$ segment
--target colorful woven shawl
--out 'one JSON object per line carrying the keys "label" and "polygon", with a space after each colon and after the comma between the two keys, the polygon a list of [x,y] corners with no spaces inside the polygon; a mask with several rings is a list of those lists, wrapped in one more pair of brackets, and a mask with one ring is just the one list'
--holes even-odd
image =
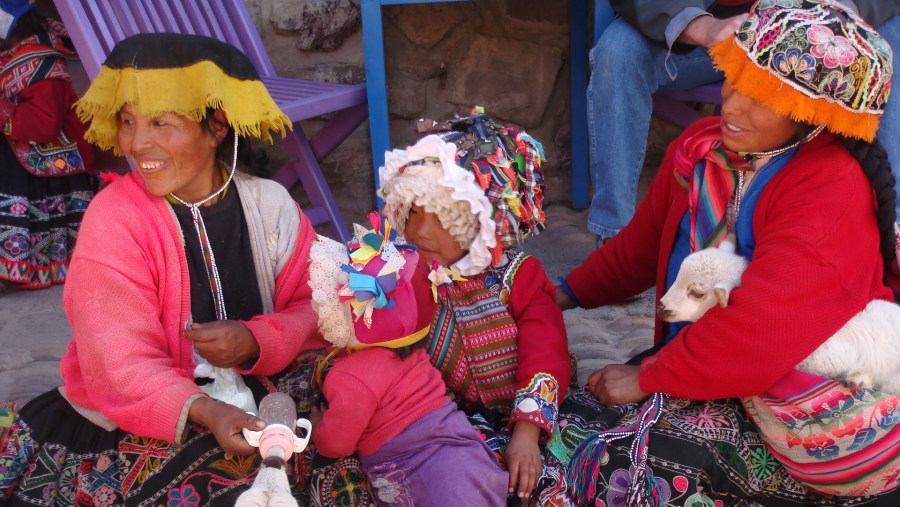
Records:
{"label": "colorful woven shawl", "polygon": [[762,395],[741,399],[748,413],[758,427],[768,448],[790,474],[811,489],[828,495],[855,496],[873,495],[895,487],[900,473],[900,398],[871,390],[850,389],[837,381],[794,370]]}
{"label": "colorful woven shawl", "polygon": [[0,53],[0,89],[6,98],[12,99],[27,87],[43,79],[52,78],[71,80],[65,65],[65,59],[76,59],[75,53],[64,46],[61,37],[68,37],[66,30],[59,22],[48,20],[48,31],[26,38],[15,46]]}
{"label": "colorful woven shawl", "polygon": [[680,145],[674,155],[675,173],[676,181],[689,192],[690,228],[690,246],[692,252],[719,244],[728,231],[728,209],[737,181],[738,171],[751,170],[750,164],[736,153],[726,148],[723,143],[719,124],[713,124],[700,131]]}
{"label": "colorful woven shawl", "polygon": [[506,305],[506,298],[520,264],[529,257],[513,247],[507,251],[508,260],[501,269],[491,270],[484,276],[440,286],[440,308],[433,321],[429,349],[431,363],[440,370],[449,389],[463,401],[486,406],[504,414],[509,413],[516,396],[518,356],[518,328]]}

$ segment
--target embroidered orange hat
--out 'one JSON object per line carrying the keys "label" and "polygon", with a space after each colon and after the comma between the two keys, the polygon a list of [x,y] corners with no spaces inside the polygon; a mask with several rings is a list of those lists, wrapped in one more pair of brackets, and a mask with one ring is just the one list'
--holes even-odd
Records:
{"label": "embroidered orange hat", "polygon": [[714,64],[725,73],[726,80],[734,89],[773,110],[796,121],[817,125],[823,125],[836,134],[870,141],[874,139],[880,117],[891,90],[892,52],[886,41],[852,10],[834,0],[792,0],[788,2],[772,0],[760,0],[754,6],[749,17],[732,37],[713,46],[710,51]]}

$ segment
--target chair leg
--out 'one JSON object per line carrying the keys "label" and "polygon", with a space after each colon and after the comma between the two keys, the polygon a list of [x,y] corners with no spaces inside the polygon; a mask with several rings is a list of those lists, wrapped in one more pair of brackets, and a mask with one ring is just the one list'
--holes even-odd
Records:
{"label": "chair leg", "polygon": [[351,239],[348,230],[329,187],[323,175],[310,143],[298,122],[294,124],[293,135],[286,136],[283,145],[292,159],[272,178],[289,189],[299,179],[311,202],[311,209],[303,211],[314,226],[328,222],[333,238],[346,243]]}
{"label": "chair leg", "polygon": [[368,118],[368,105],[365,103],[347,108],[338,112],[310,138],[309,142],[312,148],[313,153],[317,160],[322,160],[352,133],[364,121]]}

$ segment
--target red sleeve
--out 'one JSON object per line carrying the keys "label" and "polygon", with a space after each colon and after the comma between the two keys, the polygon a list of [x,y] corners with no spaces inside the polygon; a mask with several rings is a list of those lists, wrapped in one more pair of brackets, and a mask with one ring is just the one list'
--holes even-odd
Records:
{"label": "red sleeve", "polygon": [[601,248],[596,250],[578,267],[566,277],[566,282],[580,305],[585,308],[594,308],[619,302],[626,298],[643,292],[654,285],[659,274],[659,257],[661,252],[664,226],[677,193],[685,193],[684,189],[679,186],[674,176],[674,154],[677,147],[698,130],[707,127],[710,123],[719,121],[719,117],[710,117],[694,124],[669,145],[664,159],[644,199],[639,205],[631,222]]}
{"label": "red sleeve", "polygon": [[558,384],[562,396],[565,392],[571,376],[571,364],[569,360],[567,336],[562,312],[556,304],[555,289],[549,281],[539,260],[531,256],[523,261],[514,277],[508,301],[508,307],[518,329],[518,347],[517,390],[527,387],[538,373],[550,374]]}
{"label": "red sleeve", "polygon": [[872,188],[860,168],[839,142],[828,136],[809,143],[767,184],[753,212],[754,255],[742,277],[742,286],[733,290],[727,308],[714,307],[693,325],[688,326],[657,354],[641,363],[640,386],[646,392],[661,392],[696,400],[755,395],[763,393],[875,298],[890,299],[890,291],[882,284],[882,267]]}
{"label": "red sleeve", "polygon": [[61,79],[44,79],[27,87],[17,95],[17,105],[10,115],[8,137],[21,141],[50,142],[54,140],[62,129],[67,114],[71,105],[76,98],[69,82]]}
{"label": "red sleeve", "polygon": [[357,450],[360,439],[375,412],[380,396],[372,391],[365,383],[345,369],[339,360],[329,371],[323,384],[323,394],[328,403],[328,408],[322,415],[322,419],[312,432],[312,437],[318,452],[327,457],[336,458],[348,455]]}

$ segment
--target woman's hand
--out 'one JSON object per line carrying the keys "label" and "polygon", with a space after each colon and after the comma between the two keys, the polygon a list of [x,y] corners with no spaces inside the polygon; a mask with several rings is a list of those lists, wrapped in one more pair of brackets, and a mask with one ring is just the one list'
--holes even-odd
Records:
{"label": "woman's hand", "polygon": [[238,455],[247,455],[257,452],[255,448],[249,444],[243,436],[241,430],[245,428],[256,431],[263,430],[266,425],[263,420],[232,405],[214,400],[205,396],[197,399],[191,405],[188,416],[189,420],[206,427],[211,431],[220,445],[227,454]]}
{"label": "woman's hand", "polygon": [[510,495],[518,490],[517,497],[522,498],[528,498],[536,486],[542,470],[542,460],[538,442],[541,430],[539,426],[527,421],[517,421],[514,426],[512,436],[505,452],[505,456],[509,473],[509,491]]}
{"label": "woman's hand", "polygon": [[557,304],[561,310],[566,310],[578,307],[575,302],[562,287],[561,285],[556,285],[556,300]]}
{"label": "woman's hand", "polygon": [[588,386],[592,394],[605,406],[617,405],[638,402],[648,398],[650,393],[646,393],[641,390],[639,382],[639,366],[613,364],[605,367],[592,373],[588,380]]}
{"label": "woman's hand", "polygon": [[184,334],[185,338],[192,341],[199,354],[215,367],[232,368],[251,361],[255,361],[259,356],[260,350],[259,345],[252,333],[242,322],[230,320],[191,324]]}

